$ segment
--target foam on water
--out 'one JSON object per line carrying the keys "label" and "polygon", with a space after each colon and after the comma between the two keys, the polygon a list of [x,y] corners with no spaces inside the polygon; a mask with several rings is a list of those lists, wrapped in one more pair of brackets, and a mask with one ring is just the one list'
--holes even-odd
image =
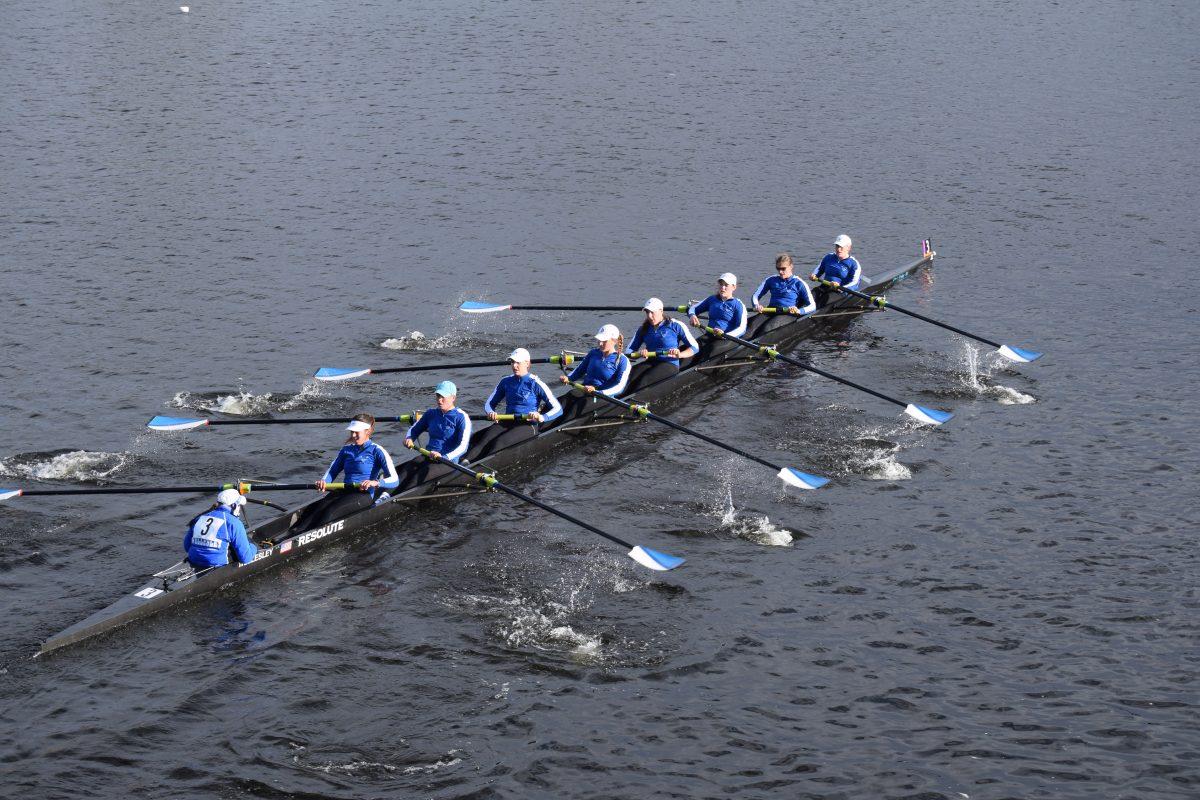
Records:
{"label": "foam on water", "polygon": [[979,397],[990,397],[1005,405],[1036,403],[1036,398],[1013,388],[989,382],[991,378],[998,370],[1010,368],[1009,362],[1001,356],[993,352],[986,359],[979,349],[968,343],[964,343],[962,360],[963,372],[960,379],[966,388]]}
{"label": "foam on water", "polygon": [[63,452],[22,454],[0,461],[0,475],[45,480],[76,481],[96,481],[105,479],[117,472],[132,458],[128,453],[91,452],[78,450]]}
{"label": "foam on water", "polygon": [[898,460],[900,445],[887,438],[889,432],[877,428],[865,430],[857,434],[846,455],[845,468],[849,474],[859,475],[871,480],[895,481],[912,479],[912,470]]}
{"label": "foam on water", "polygon": [[717,500],[711,508],[714,515],[720,518],[720,528],[742,539],[765,546],[790,546],[794,540],[792,532],[782,527],[773,524],[768,516],[756,514],[739,514],[733,502],[731,480],[730,476],[725,475],[724,493],[718,495]]}
{"label": "foam on water", "polygon": [[172,407],[243,416],[261,415],[270,411],[272,406],[272,392],[258,395],[243,390],[230,394],[203,394],[184,391],[176,393],[170,404]]}

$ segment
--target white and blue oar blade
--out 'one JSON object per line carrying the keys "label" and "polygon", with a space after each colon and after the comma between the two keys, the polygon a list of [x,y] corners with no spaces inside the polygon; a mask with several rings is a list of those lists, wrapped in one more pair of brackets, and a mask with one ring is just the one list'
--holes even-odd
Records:
{"label": "white and blue oar blade", "polygon": [[656,571],[669,571],[684,563],[685,559],[656,551],[645,546],[635,546],[628,552],[628,556],[643,566]]}
{"label": "white and blue oar blade", "polygon": [[908,404],[905,409],[905,413],[909,416],[924,424],[933,425],[941,425],[953,417],[953,413],[924,407],[913,404]]}
{"label": "white and blue oar blade", "polygon": [[194,429],[208,424],[208,419],[179,418],[164,416],[155,416],[147,423],[147,427],[159,431],[180,431]]}
{"label": "white and blue oar blade", "polygon": [[358,368],[352,369],[321,367],[314,374],[314,379],[322,381],[336,381],[352,379],[366,375],[372,371],[368,368]]}
{"label": "white and blue oar blade", "polygon": [[797,488],[808,489],[816,489],[821,487],[828,483],[830,479],[806,473],[792,467],[782,467],[776,475],[786,483]]}
{"label": "white and blue oar blade", "polygon": [[1035,351],[1014,347],[1007,345],[1002,345],[998,350],[999,354],[1012,361],[1022,363],[1028,363],[1036,360],[1042,357],[1043,353]]}
{"label": "white and blue oar blade", "polygon": [[0,501],[8,500],[14,497],[18,497],[22,494],[22,490],[18,489],[0,489]]}
{"label": "white and blue oar blade", "polygon": [[459,309],[467,313],[474,313],[479,314],[503,311],[512,309],[512,305],[494,304],[475,301],[466,301],[461,304]]}

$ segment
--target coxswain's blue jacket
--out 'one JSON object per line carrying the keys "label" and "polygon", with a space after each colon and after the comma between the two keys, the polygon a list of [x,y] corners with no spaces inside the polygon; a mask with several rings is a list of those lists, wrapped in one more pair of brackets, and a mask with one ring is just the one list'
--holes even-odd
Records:
{"label": "coxswain's blue jacket", "polygon": [[595,387],[598,392],[607,396],[616,397],[625,390],[631,370],[631,362],[626,356],[618,352],[605,356],[600,348],[592,348],[584,358],[567,377],[573,382],[581,381],[586,385]]}
{"label": "coxswain's blue jacket", "polygon": [[193,518],[189,523],[183,541],[188,561],[194,566],[202,568],[223,566],[229,563],[228,552],[231,544],[239,563],[253,562],[258,549],[249,539],[245,526],[239,518],[232,513],[229,506],[220,505]]}
{"label": "coxswain's blue jacket", "polygon": [[494,390],[484,404],[484,413],[497,413],[495,405],[503,401],[506,413],[523,415],[546,408],[543,421],[548,422],[562,415],[562,409],[557,399],[546,384],[537,376],[530,372],[523,376],[509,375],[499,381]]}
{"label": "coxswain's blue jacket", "polygon": [[400,483],[393,460],[386,450],[372,441],[367,441],[364,445],[346,444],[341,449],[322,478],[325,483],[332,482],[344,470],[346,483],[360,483],[367,480],[378,480],[382,490],[394,490]]}
{"label": "coxswain's blue jacket", "polygon": [[862,276],[862,270],[860,264],[854,257],[850,256],[845,259],[839,260],[834,252],[825,255],[819,264],[815,272],[817,278],[837,282],[843,287],[851,289],[858,289]]}
{"label": "coxswain's blue jacket", "polygon": [[469,416],[457,407],[444,414],[437,406],[426,411],[415,424],[409,428],[406,437],[415,441],[421,433],[429,432],[426,449],[440,453],[443,457],[456,462],[468,450],[472,427]]}
{"label": "coxswain's blue jacket", "polygon": [[697,304],[693,304],[688,310],[689,316],[707,313],[708,319],[708,326],[724,332],[734,336],[740,336],[745,332],[747,325],[747,317],[745,305],[735,297],[724,301],[717,295],[711,295],[703,301]]}
{"label": "coxswain's blue jacket", "polygon": [[[751,305],[761,305],[784,309],[796,307],[801,314],[811,313],[816,307],[815,299],[806,283],[795,275],[785,279],[773,274],[762,281],[752,296]],[[764,302],[760,299],[765,292],[769,292],[769,302]]]}
{"label": "coxswain's blue jacket", "polygon": [[[699,350],[699,345],[685,326],[675,319],[665,319],[656,326],[650,326],[646,322],[640,327],[625,352],[629,354],[639,350],[644,346],[647,351],[660,351],[675,348],[684,350],[690,347],[695,351]],[[653,356],[650,361],[664,361],[679,366],[679,359],[665,356]]]}

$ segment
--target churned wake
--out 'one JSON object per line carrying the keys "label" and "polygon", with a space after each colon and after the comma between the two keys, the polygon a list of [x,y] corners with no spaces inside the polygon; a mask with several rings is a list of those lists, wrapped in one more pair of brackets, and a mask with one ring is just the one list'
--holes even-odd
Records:
{"label": "churned wake", "polygon": [[858,434],[850,444],[845,457],[845,468],[850,473],[874,480],[892,481],[907,480],[912,477],[912,470],[897,459],[901,448],[899,444],[884,438],[879,430],[871,429]]}
{"label": "churned wake", "polygon": [[724,478],[725,482],[723,493],[719,493],[710,507],[710,514],[718,518],[720,529],[746,541],[765,546],[790,546],[794,540],[792,532],[785,528],[773,524],[767,515],[739,513],[733,502],[731,476],[727,474]]}
{"label": "churned wake", "polygon": [[132,457],[127,453],[90,452],[78,450],[74,451],[57,451],[49,453],[37,453],[19,454],[0,461],[0,475],[8,477],[29,478],[37,480],[78,481],[84,482],[104,480],[120,470]]}
{"label": "churned wake", "polygon": [[977,396],[995,398],[999,403],[1007,405],[1035,403],[1037,399],[1031,395],[1023,393],[1013,388],[989,382],[994,373],[1001,369],[1007,368],[1009,362],[995,352],[985,357],[980,350],[969,344],[964,344],[962,364],[963,370],[960,379],[965,387]]}

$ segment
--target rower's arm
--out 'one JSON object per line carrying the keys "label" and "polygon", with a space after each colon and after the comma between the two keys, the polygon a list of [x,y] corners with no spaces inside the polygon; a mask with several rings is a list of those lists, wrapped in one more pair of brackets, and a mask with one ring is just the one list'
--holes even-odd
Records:
{"label": "rower's arm", "polygon": [[382,489],[393,490],[397,488],[399,484],[399,479],[393,459],[387,451],[383,447],[378,447],[377,454],[377,466],[379,470],[377,479]]}
{"label": "rower's arm", "polygon": [[544,423],[551,421],[562,415],[563,410],[557,398],[540,377],[532,375],[543,396],[542,403],[549,407],[547,411],[542,414]]}
{"label": "rower's arm", "polygon": [[617,397],[625,390],[631,371],[631,360],[622,354],[618,354],[618,367],[613,376],[608,382],[608,386],[604,388],[596,388],[603,394],[610,397]]}
{"label": "rower's arm", "polygon": [[747,316],[746,307],[741,301],[734,298],[739,309],[737,318],[734,321],[734,326],[726,330],[728,334],[740,337],[745,333],[748,321]]}
{"label": "rower's arm", "polygon": [[[797,307],[800,314],[809,314],[816,310],[816,303],[810,288],[803,280],[797,279],[798,288]],[[803,303],[799,303],[802,299]]]}
{"label": "rower's arm", "polygon": [[488,398],[485,402],[483,408],[485,414],[497,413],[494,407],[496,403],[500,401],[503,394],[503,389],[504,381],[508,379],[506,378],[498,382],[495,388]]}
{"label": "rower's arm", "polygon": [[230,525],[229,530],[231,537],[231,545],[235,552],[238,561],[243,564],[253,561],[258,551],[257,546],[250,541],[244,524],[236,516],[229,520]]}
{"label": "rower's arm", "polygon": [[472,425],[468,415],[459,409],[459,421],[456,426],[456,433],[460,439],[457,446],[442,455],[452,461],[456,461],[468,450],[472,429]]}

